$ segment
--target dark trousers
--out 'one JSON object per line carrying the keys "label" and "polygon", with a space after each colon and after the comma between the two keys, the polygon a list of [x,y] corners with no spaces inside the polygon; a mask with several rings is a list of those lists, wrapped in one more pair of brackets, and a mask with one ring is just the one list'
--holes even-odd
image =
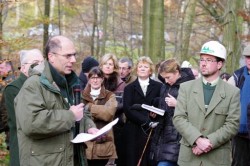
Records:
{"label": "dark trousers", "polygon": [[232,157],[233,159],[232,166],[250,166],[250,139],[246,138],[247,137],[235,136],[232,141]]}

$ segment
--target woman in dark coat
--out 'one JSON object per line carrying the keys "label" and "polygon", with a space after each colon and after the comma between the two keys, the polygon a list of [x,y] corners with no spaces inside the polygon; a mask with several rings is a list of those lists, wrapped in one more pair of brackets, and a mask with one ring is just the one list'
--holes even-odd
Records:
{"label": "woman in dark coat", "polygon": [[[150,78],[154,70],[154,66],[152,62],[149,57],[140,57],[136,66],[137,75],[138,77],[135,81],[125,87],[123,99],[123,104],[127,120],[124,129],[125,134],[124,139],[124,147],[126,159],[124,165],[129,166],[136,166],[141,156],[149,134],[150,128],[150,122],[152,122],[152,117],[150,117],[150,112],[142,108],[140,104],[145,104],[152,105],[155,99],[160,96],[160,91],[162,84],[151,79]],[[149,152],[149,144],[145,151],[141,161],[140,165],[144,166],[148,166]]]}
{"label": "woman in dark coat", "polygon": [[172,119],[174,114],[174,110],[176,105],[176,99],[178,95],[178,91],[181,83],[191,80],[195,79],[191,69],[189,68],[180,68],[178,62],[174,59],[170,59],[163,62],[160,67],[159,72],[161,76],[165,81],[165,82],[161,89],[160,99],[158,108],[165,110],[164,116],[156,116],[155,120],[159,122],[158,126],[153,130],[155,131],[153,135],[152,140],[150,152],[150,158],[153,162],[153,165],[162,166],[177,166],[177,163],[180,145],[179,142],[181,138],[180,134],[178,133],[173,124]]}

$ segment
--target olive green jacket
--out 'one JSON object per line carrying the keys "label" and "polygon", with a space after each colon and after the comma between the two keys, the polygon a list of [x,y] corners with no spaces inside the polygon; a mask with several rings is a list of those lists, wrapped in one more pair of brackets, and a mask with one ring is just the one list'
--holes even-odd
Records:
{"label": "olive green jacket", "polygon": [[[33,165],[46,166],[50,165],[57,166],[71,166],[76,165],[74,159],[73,144],[69,141],[73,139],[73,134],[75,122],[75,118],[73,114],[69,109],[70,106],[66,99],[62,96],[58,87],[52,77],[50,68],[48,63],[46,60],[44,70],[41,75],[34,75],[27,79],[16,98],[15,99],[15,105],[17,129],[20,159],[20,165],[25,166],[35,166]],[[95,126],[89,115],[85,114],[84,118],[81,120],[80,127],[81,133]],[[72,73],[74,81],[78,79],[74,72]],[[72,91],[72,85],[68,84],[68,89]],[[78,145],[82,147],[82,144]],[[84,166],[84,163],[80,164]]]}
{"label": "olive green jacket", "polygon": [[10,153],[10,166],[19,166],[19,152],[17,136],[16,122],[16,118],[14,106],[14,98],[16,97],[27,78],[27,76],[22,73],[20,73],[20,76],[14,81],[7,85],[4,91],[5,102],[8,116],[8,123],[10,135],[9,141]]}
{"label": "olive green jacket", "polygon": [[[177,100],[173,122],[177,130],[182,136],[178,162],[179,166],[198,166],[202,163],[203,166],[231,166],[231,144],[230,139],[238,132],[240,113],[240,102],[239,89],[225,82],[220,78],[207,109],[205,109],[202,78],[187,82],[180,85],[179,94]],[[192,148],[195,144],[196,139],[200,137],[207,137],[212,144],[212,150],[207,153],[204,153],[199,156],[194,155],[192,152]]]}

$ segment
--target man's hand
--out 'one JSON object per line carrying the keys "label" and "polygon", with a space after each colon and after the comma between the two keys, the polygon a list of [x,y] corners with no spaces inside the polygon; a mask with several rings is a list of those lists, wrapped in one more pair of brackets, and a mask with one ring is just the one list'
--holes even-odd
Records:
{"label": "man's hand", "polygon": [[209,152],[212,148],[212,145],[209,139],[200,137],[194,142],[196,142],[197,148],[198,148],[204,152],[205,153]]}
{"label": "man's hand", "polygon": [[205,153],[203,151],[196,146],[192,148],[192,152],[196,155],[198,156],[202,154],[203,153]]}
{"label": "man's hand", "polygon": [[70,111],[72,111],[75,117],[76,122],[77,121],[80,121],[83,117],[83,113],[84,105],[85,104],[81,103],[77,105],[73,105],[70,107]]}

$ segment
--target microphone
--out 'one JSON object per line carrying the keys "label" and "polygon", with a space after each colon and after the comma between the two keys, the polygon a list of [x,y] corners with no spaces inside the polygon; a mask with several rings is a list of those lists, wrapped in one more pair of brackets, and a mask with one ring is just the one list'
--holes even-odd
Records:
{"label": "microphone", "polygon": [[[79,84],[75,84],[77,85],[73,86],[73,91],[74,105],[77,105],[81,103],[81,89]],[[74,137],[78,135],[79,134],[80,126],[80,122],[78,121],[76,122],[75,123],[75,132]]]}
{"label": "microphone", "polygon": [[73,88],[73,93],[74,101],[74,105],[77,105],[81,103],[81,89],[79,84],[76,84]]}

